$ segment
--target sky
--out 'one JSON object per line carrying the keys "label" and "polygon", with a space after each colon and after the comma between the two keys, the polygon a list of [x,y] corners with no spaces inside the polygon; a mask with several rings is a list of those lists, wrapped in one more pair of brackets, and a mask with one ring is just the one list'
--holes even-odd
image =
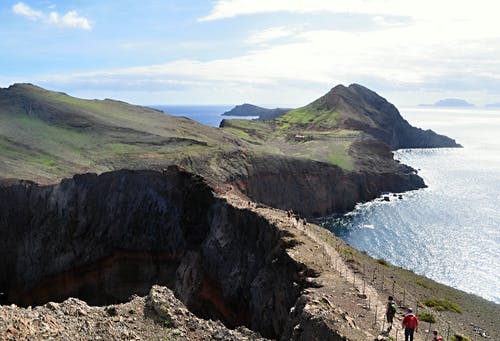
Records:
{"label": "sky", "polygon": [[299,107],[319,97],[338,84],[358,83],[370,88],[398,106],[413,106],[422,103],[432,103],[444,98],[462,98],[479,106],[500,102],[500,24],[498,18],[500,3],[496,0],[231,0],[206,1],[186,0],[67,0],[63,1],[39,0],[0,0],[0,88],[19,82],[27,82],[82,98],[114,98],[137,104],[240,104],[245,102],[268,106]]}

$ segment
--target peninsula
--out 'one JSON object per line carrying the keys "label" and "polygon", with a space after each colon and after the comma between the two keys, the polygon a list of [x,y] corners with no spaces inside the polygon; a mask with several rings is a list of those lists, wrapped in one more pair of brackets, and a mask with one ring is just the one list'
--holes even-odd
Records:
{"label": "peninsula", "polygon": [[[168,116],[156,110],[112,100],[83,100],[28,84],[17,84],[0,91],[0,230],[1,234],[0,299],[9,306],[0,306],[0,333],[11,338],[148,338],[208,339],[357,340],[396,337],[396,331],[381,336],[384,303],[393,282],[406,293],[398,302],[401,310],[406,304],[421,305],[421,310],[442,320],[451,321],[452,332],[468,334],[471,323],[496,338],[494,320],[483,316],[495,316],[497,305],[439,284],[356,251],[325,230],[304,219],[352,210],[356,203],[373,199],[385,192],[401,192],[426,186],[415,170],[394,160],[391,150],[402,148],[461,147],[454,140],[436,133],[412,127],[388,101],[361,85],[337,86],[315,101],[269,121],[224,120],[219,128],[207,127],[186,118]],[[433,311],[432,299],[457,302],[459,311]]]}

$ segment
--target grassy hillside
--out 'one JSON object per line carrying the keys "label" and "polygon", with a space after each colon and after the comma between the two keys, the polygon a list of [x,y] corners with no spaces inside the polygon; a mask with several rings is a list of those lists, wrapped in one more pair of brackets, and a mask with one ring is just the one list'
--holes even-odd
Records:
{"label": "grassy hillside", "polygon": [[160,168],[172,164],[179,164],[210,177],[223,178],[236,171],[245,171],[247,161],[235,156],[243,154],[252,155],[282,156],[319,161],[338,166],[348,171],[355,170],[356,164],[350,152],[352,143],[363,135],[358,131],[335,128],[338,112],[322,108],[321,99],[305,107],[293,110],[276,120],[264,121],[230,120],[226,122],[223,129],[208,127],[186,118],[170,116],[156,110],[113,100],[87,100],[75,98],[63,93],[49,91],[30,84],[17,84],[5,89],[0,89],[0,149],[2,160],[0,167],[0,176],[5,177],[29,179],[44,183],[53,182],[76,173],[87,172],[99,172],[122,168]]}
{"label": "grassy hillside", "polygon": [[93,171],[97,172],[119,168],[146,168],[152,166],[187,162],[188,158],[204,157],[212,151],[228,152],[238,148],[245,143],[233,135],[215,128],[207,127],[189,119],[169,116],[156,110],[111,100],[85,100],[72,97],[62,93],[53,92],[28,84],[19,84],[0,91],[0,148],[2,159],[0,166],[0,174],[5,177],[34,179],[42,182],[80,172]]}
{"label": "grassy hillside", "polygon": [[[360,115],[360,110],[354,110],[346,104],[359,105],[345,100],[341,101],[343,105],[335,104],[340,95],[335,93],[337,88],[344,91],[346,87],[334,88],[332,92],[305,106],[288,112],[277,119],[265,121],[223,120],[222,129],[205,126],[186,118],[169,116],[157,110],[113,100],[83,100],[28,84],[17,84],[5,89],[0,89],[0,148],[1,154],[0,177],[29,179],[44,183],[55,182],[64,177],[83,172],[99,172],[124,168],[137,169],[160,169],[172,164],[180,165],[217,183],[230,181],[236,177],[244,177],[252,172],[253,160],[293,159],[318,161],[329,166],[337,166],[348,172],[355,171],[401,172],[388,149],[361,128],[345,124],[347,118],[354,118]],[[370,111],[379,98],[363,100]]]}

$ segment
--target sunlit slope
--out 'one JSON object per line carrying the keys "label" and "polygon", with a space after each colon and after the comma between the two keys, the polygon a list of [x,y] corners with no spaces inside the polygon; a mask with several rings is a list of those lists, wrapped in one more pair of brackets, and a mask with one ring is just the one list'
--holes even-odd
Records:
{"label": "sunlit slope", "polygon": [[400,114],[396,107],[374,92],[360,85],[354,84],[347,87],[339,84],[329,92],[306,106],[292,110],[273,120],[260,122],[237,120],[225,120],[220,126],[245,140],[263,148],[278,150],[285,155],[323,162],[338,166],[348,171],[363,170],[387,171],[387,159],[392,159],[388,149],[442,147],[458,147],[455,141],[445,136],[439,135],[429,130],[425,131],[411,126]]}
{"label": "sunlit slope", "polygon": [[85,100],[72,97],[65,94],[50,91],[28,84],[17,84],[6,89],[0,89],[0,174],[4,177],[35,179],[42,182],[76,173],[88,171],[101,171],[122,168],[147,168],[174,163],[187,162],[201,154],[207,155],[209,150],[228,151],[239,148],[240,140],[218,129],[205,126],[186,118],[173,117],[156,110],[112,100]]}

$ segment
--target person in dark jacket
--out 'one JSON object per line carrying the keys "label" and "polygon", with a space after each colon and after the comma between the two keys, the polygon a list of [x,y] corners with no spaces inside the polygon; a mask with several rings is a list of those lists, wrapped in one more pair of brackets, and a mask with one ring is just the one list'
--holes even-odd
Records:
{"label": "person in dark jacket", "polygon": [[416,315],[413,312],[411,308],[408,308],[408,312],[406,313],[404,318],[402,322],[402,325],[405,330],[405,341],[413,341],[414,333],[414,332],[418,332],[418,319]]}
{"label": "person in dark jacket", "polygon": [[387,331],[388,332],[392,329],[393,321],[394,317],[396,313],[396,304],[392,296],[388,296],[388,301],[386,309],[386,318],[388,326]]}
{"label": "person in dark jacket", "polygon": [[442,336],[439,335],[437,330],[434,330],[433,333],[433,337],[432,341],[443,341],[443,340]]}

